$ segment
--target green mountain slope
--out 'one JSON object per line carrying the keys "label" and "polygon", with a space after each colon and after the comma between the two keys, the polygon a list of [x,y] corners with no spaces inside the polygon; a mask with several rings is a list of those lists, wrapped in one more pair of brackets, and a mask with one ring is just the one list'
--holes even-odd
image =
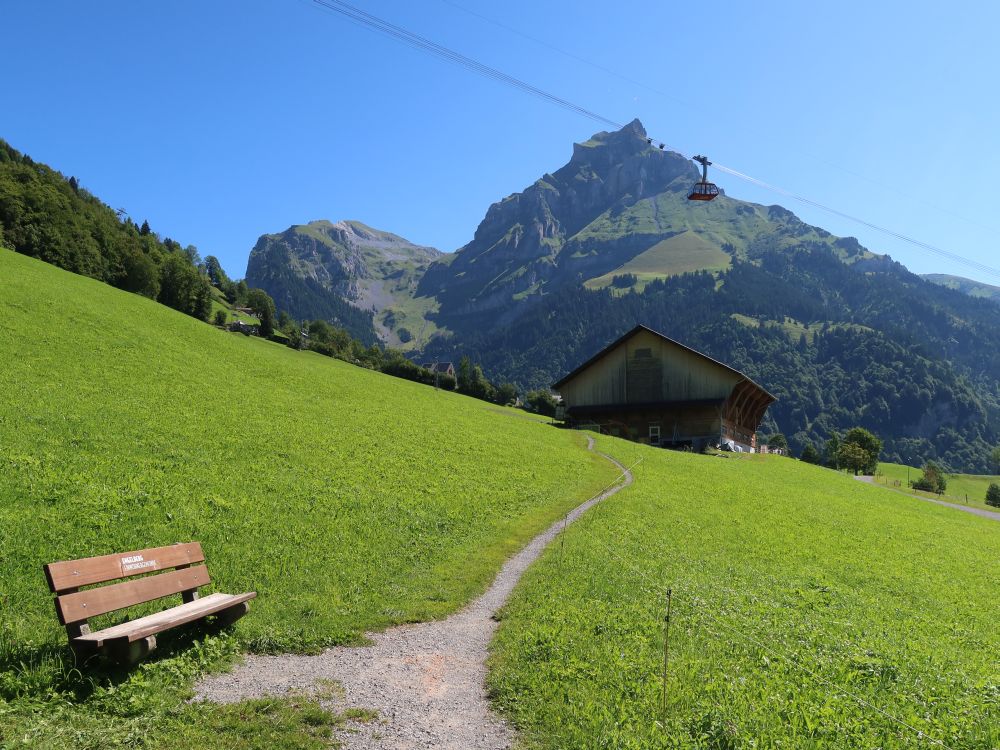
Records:
{"label": "green mountain slope", "polygon": [[[585,450],[583,438],[489,404],[250,337],[227,333],[144,299],[9,251],[0,249],[0,394],[0,659],[0,736],[33,736],[32,747],[124,747],[136,732],[152,736],[182,708],[183,690],[204,654],[142,670],[118,687],[90,670],[75,674],[41,569],[42,563],[194,539],[203,542],[217,590],[258,590],[252,611],[235,629],[239,644],[260,650],[303,649],[355,641],[368,629],[446,614],[485,588],[507,555],[572,506],[612,479],[614,470]],[[113,712],[124,702],[136,705],[132,713]],[[75,724],[82,733],[72,740],[64,733]],[[174,691],[164,698],[160,680]]]}
{"label": "green mountain slope", "polygon": [[[342,326],[368,345],[377,338],[394,345],[405,345],[422,332],[425,312],[436,308],[433,302],[423,309],[413,304],[417,283],[428,266],[443,255],[438,250],[413,244],[397,235],[373,229],[355,221],[316,221],[303,225],[295,225],[281,233],[263,235],[250,253],[247,270],[247,283],[268,292],[280,308],[301,319],[324,319]],[[415,329],[409,334],[399,335],[399,329],[410,330],[407,325]]]}
{"label": "green mountain slope", "polygon": [[600,289],[612,284],[616,276],[630,275],[636,277],[636,285],[641,292],[646,282],[671,276],[700,271],[724,271],[731,265],[732,257],[719,247],[688,229],[668,239],[662,240],[617,268],[603,275],[586,281],[583,285],[589,289]]}
{"label": "green mountain slope", "polygon": [[1000,303],[1000,287],[987,284],[962,277],[946,274],[922,274],[922,278],[945,287],[963,292],[972,296],[991,300]]}

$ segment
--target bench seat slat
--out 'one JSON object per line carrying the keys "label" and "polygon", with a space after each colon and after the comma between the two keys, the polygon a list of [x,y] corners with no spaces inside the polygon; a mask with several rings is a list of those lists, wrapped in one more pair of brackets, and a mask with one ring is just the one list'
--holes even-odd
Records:
{"label": "bench seat slat", "polygon": [[63,595],[56,598],[56,606],[63,624],[69,624],[188,590],[196,589],[211,582],[205,565],[199,565],[189,568],[176,570],[144,578]]}
{"label": "bench seat slat", "polygon": [[92,644],[99,649],[107,640],[122,639],[131,642],[204,617],[225,610],[256,597],[256,592],[248,592],[238,595],[219,593],[209,595],[189,603],[184,604],[122,624],[117,625],[98,631],[79,636],[72,640]]}
{"label": "bench seat slat", "polygon": [[199,542],[190,542],[155,548],[52,563],[44,566],[51,591],[56,593],[114,580],[195,563],[203,562],[205,557]]}

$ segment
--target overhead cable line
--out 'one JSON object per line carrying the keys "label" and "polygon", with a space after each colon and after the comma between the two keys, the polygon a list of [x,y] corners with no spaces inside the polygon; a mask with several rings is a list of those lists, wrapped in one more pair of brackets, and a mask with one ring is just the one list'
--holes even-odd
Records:
{"label": "overhead cable line", "polygon": [[[440,0],[445,4],[549,50],[661,97],[688,107],[695,107],[694,103],[663,91],[622,73],[550,43],[540,38],[524,32],[495,18],[483,14],[469,8],[453,0]],[[899,191],[898,186],[892,186],[871,177],[849,169],[814,154],[803,154],[819,163],[881,188],[895,192],[899,197],[914,201],[935,210],[984,229],[993,229],[968,217],[927,201]]]}
{"label": "overhead cable line", "polygon": [[[514,76],[510,75],[367,12],[341,0],[313,0],[314,4],[339,14],[353,21],[483,76],[506,84],[595,121],[619,130],[626,125],[539,88]],[[713,162],[717,169],[762,188],[772,191],[908,243],[914,246],[965,265],[978,271],[1000,278],[1000,269],[949,251],[844,212],[778,187],[726,166]],[[656,139],[648,140],[658,142],[661,149],[666,148],[688,159],[693,158],[684,152]]]}
{"label": "overhead cable line", "polygon": [[373,15],[340,0],[312,0],[318,5],[343,15],[353,20],[446,60],[463,66],[479,74],[507,84],[613,128],[619,129],[623,126],[608,118],[534,86],[522,80],[491,67]]}

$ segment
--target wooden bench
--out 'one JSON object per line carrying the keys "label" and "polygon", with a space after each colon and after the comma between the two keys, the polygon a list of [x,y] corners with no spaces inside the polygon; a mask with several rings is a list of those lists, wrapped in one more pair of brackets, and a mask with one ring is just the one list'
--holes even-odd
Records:
{"label": "wooden bench", "polygon": [[[229,625],[241,617],[250,609],[247,602],[256,596],[255,591],[237,595],[216,593],[200,598],[198,588],[210,582],[204,556],[200,543],[192,542],[168,546],[53,563],[44,566],[50,589],[56,595],[55,604],[59,620],[66,628],[73,651],[84,658],[100,651],[122,663],[134,663],[156,648],[156,634],[177,626],[214,615],[220,624]],[[183,603],[150,615],[92,632],[88,619],[180,593]]]}

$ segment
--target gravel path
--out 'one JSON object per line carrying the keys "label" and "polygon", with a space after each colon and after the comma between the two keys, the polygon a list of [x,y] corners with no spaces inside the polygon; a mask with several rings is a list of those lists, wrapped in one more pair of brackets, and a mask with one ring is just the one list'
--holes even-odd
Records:
{"label": "gravel path", "polygon": [[856,476],[854,479],[902,494],[906,496],[945,506],[976,515],[1000,521],[1000,512],[996,512],[935,499],[912,494],[898,489],[877,484],[872,476]]}
{"label": "gravel path", "polygon": [[[492,616],[505,603],[523,573],[567,523],[571,523],[591,507],[632,483],[632,473],[611,457],[599,453],[621,470],[625,480],[572,510],[507,561],[486,593],[465,608],[443,621],[401,626],[368,635],[374,645],[363,647],[336,647],[314,656],[294,655],[267,656],[251,655],[231,673],[206,677],[196,687],[197,699],[224,703],[294,691],[315,693],[327,686],[321,701],[329,708],[339,711],[354,707],[378,711],[377,721],[351,723],[337,734],[344,747],[356,750],[438,748],[453,750],[499,750],[512,746],[513,730],[490,710],[485,689],[487,648],[498,625]],[[335,683],[343,689],[330,698],[328,684]],[[588,449],[594,450],[594,442],[588,436]]]}

